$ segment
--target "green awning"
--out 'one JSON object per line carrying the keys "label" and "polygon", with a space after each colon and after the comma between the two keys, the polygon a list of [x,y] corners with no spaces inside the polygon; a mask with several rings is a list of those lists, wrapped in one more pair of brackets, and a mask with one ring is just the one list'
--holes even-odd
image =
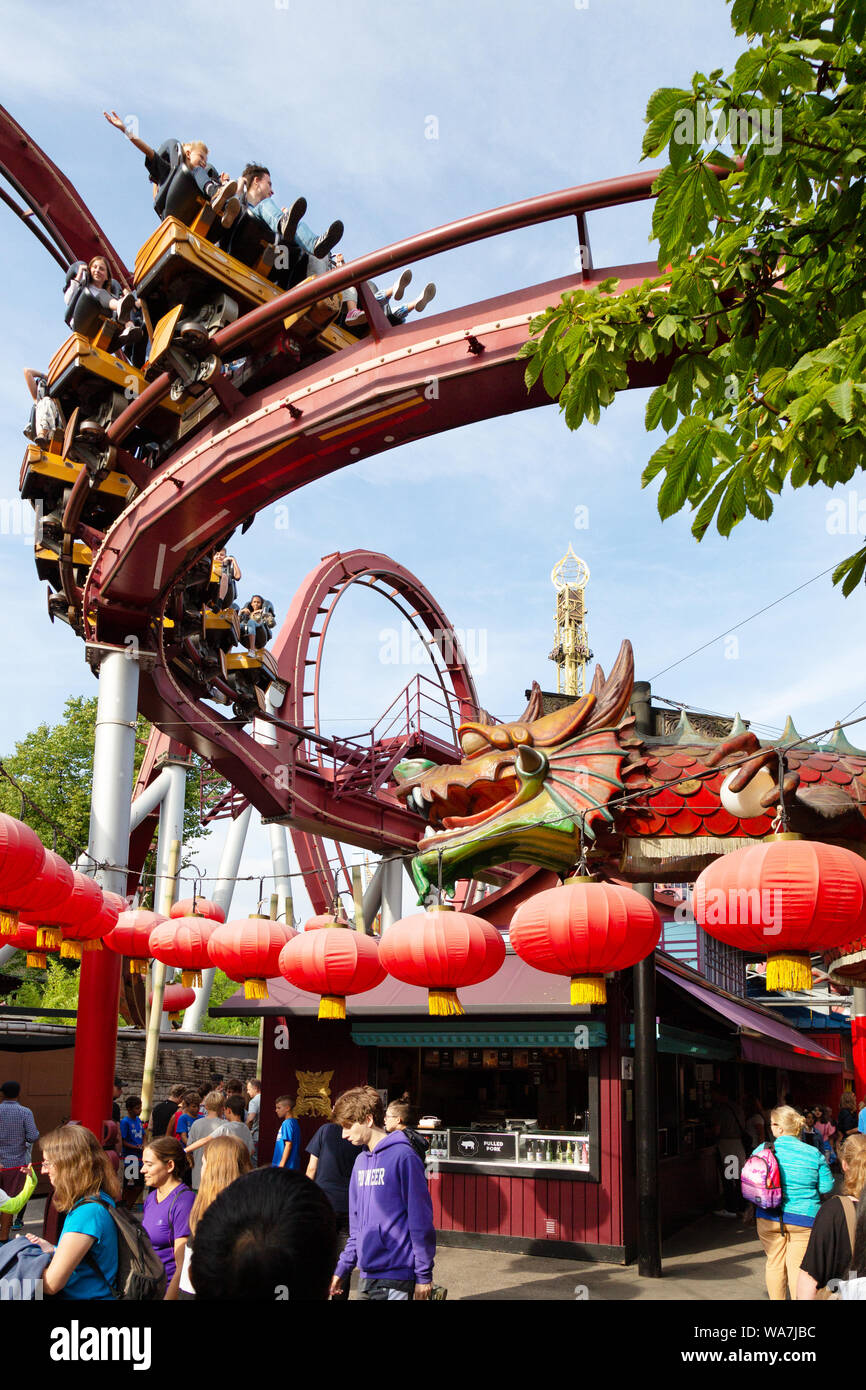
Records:
{"label": "green awning", "polygon": [[[657,1048],[659,1052],[698,1057],[709,1060],[733,1060],[737,1055],[736,1043],[720,1038],[691,1032],[662,1023],[657,1023],[656,1028]],[[628,1042],[630,1047],[634,1047],[634,1028],[632,1024],[628,1031]]]}
{"label": "green awning", "polygon": [[407,1027],[405,1020],[390,1024],[379,1021],[375,1023],[353,1022],[351,1039],[360,1046],[453,1048],[516,1047],[544,1048],[548,1047],[589,1048],[604,1047],[607,1043],[607,1030],[603,1020],[588,1019],[564,1020],[539,1023],[535,1021],[517,1022],[474,1023],[466,1018],[459,1024],[431,1019],[422,1026]]}

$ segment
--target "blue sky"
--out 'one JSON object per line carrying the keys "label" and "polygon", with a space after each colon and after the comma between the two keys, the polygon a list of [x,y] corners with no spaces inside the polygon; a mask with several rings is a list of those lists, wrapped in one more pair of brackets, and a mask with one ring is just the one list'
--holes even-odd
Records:
{"label": "blue sky", "polygon": [[[646,99],[660,85],[688,85],[693,71],[732,66],[738,50],[722,0],[678,0],[661,7],[641,0],[433,1],[336,0],[321,14],[295,0],[119,7],[41,3],[22,8],[3,1],[0,76],[4,104],[74,182],[128,265],[155,224],[141,158],[101,117],[104,107],[136,119],[144,140],[205,138],[217,165],[235,174],[250,157],[268,163],[281,202],[303,192],[316,225],[343,217],[347,257],[450,220],[526,196],[638,170]],[[590,564],[589,629],[596,656],[608,668],[624,636],[634,641],[638,677],[654,677],[655,693],[780,729],[790,712],[802,734],[825,727],[864,699],[863,592],[844,602],[825,576],[735,633],[738,622],[838,562],[856,547],[858,534],[831,534],[826,492],[806,490],[780,498],[770,526],[747,518],[727,542],[712,534],[698,547],[683,514],[662,525],[639,473],[656,443],[643,432],[644,391],[622,396],[597,426],[566,432],[555,407],[514,415],[414,444],[323,480],[289,499],[289,529],[279,528],[273,508],[233,547],[244,571],[243,590],[264,592],[283,615],[301,578],[328,552],[362,546],[390,553],[427,583],[477,656],[481,702],[501,717],[515,717],[531,678],[551,688],[552,566],[570,543]],[[36,722],[59,719],[67,695],[96,691],[79,641],[60,624],[50,628],[26,537],[1,535],[0,574],[9,602],[2,613],[8,674],[0,692],[4,752]],[[5,270],[0,289],[0,425],[13,498],[29,401],[20,368],[44,366],[64,338],[60,270],[5,209],[0,220]],[[362,593],[334,620],[327,652],[324,710],[331,727],[347,734],[369,727],[414,671],[387,661],[392,611]],[[415,269],[415,284],[436,279],[440,309],[567,274],[575,264],[575,224],[565,220],[429,261]],[[648,259],[649,206],[595,213],[589,230],[596,265]],[[245,872],[268,869],[265,840],[252,836]],[[206,870],[216,862],[220,830],[196,856]],[[681,659],[718,633],[721,639],[685,663]],[[577,507],[588,508],[586,529],[574,528]],[[235,906],[252,907],[245,888]]]}

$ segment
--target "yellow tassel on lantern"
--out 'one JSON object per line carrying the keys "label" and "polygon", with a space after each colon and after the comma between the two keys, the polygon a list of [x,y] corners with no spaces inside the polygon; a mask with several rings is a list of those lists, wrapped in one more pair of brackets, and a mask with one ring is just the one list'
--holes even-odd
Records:
{"label": "yellow tassel on lantern", "polygon": [[266,981],[262,979],[248,979],[245,983],[245,999],[269,999]]}
{"label": "yellow tassel on lantern", "polygon": [[320,999],[318,1014],[318,1019],[346,1019],[346,1002],[343,996],[322,995]]}
{"label": "yellow tassel on lantern", "polygon": [[82,956],[82,942],[71,940],[63,940],[60,949],[60,957],[80,961]]}
{"label": "yellow tassel on lantern", "polygon": [[18,912],[0,911],[0,937],[5,936],[14,935],[18,929],[19,916]]}
{"label": "yellow tassel on lantern", "polygon": [[602,1004],[607,1002],[606,987],[604,977],[596,975],[580,976],[571,976],[571,986],[570,1001],[572,1005],[587,1004]]}
{"label": "yellow tassel on lantern", "polygon": [[38,952],[27,952],[26,965],[29,968],[45,969],[47,964],[45,954]]}
{"label": "yellow tassel on lantern", "polygon": [[464,1015],[464,1010],[454,989],[429,989],[428,994],[428,1015],[435,1016]]}
{"label": "yellow tassel on lantern", "polygon": [[62,932],[59,928],[40,926],[37,930],[37,946],[50,949],[61,946],[63,942]]}
{"label": "yellow tassel on lantern", "polygon": [[82,949],[85,951],[100,951],[103,949],[102,940],[98,938],[86,940],[82,944]]}
{"label": "yellow tassel on lantern", "polygon": [[181,976],[182,986],[189,988],[202,987],[202,975],[200,970],[183,970]]}
{"label": "yellow tassel on lantern", "polygon": [[147,962],[141,959],[129,958],[129,970],[131,975],[146,975],[147,971]]}
{"label": "yellow tassel on lantern", "polygon": [[768,956],[766,975],[766,988],[770,990],[809,991],[812,986],[812,973],[810,956],[800,953],[780,953]]}

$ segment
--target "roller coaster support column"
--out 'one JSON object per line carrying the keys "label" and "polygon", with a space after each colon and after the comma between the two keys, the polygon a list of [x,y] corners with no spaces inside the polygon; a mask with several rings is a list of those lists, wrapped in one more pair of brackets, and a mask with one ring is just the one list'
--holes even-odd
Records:
{"label": "roller coaster support column", "polygon": [[[660,1210],[658,1196],[658,1122],[655,957],[653,953],[633,967],[634,1004],[636,1169],[638,1192],[638,1263],[640,1276],[661,1278]],[[651,689],[647,682],[635,682],[631,703],[638,735],[654,733],[651,705]],[[642,895],[653,901],[653,883],[642,883],[632,885]]]}
{"label": "roller coaster support column", "polygon": [[[157,851],[157,867],[153,901],[156,910],[167,916],[171,906],[177,897],[176,881],[171,871],[172,846],[176,841],[181,847],[176,872],[180,873],[183,850],[184,816],[186,793],[186,774],[190,764],[187,759],[167,759],[162,773],[168,780],[167,790],[160,804],[160,814]],[[160,1020],[160,1032],[171,1032],[169,1016],[163,1013]],[[173,971],[165,976],[169,983],[173,978]]]}
{"label": "roller coaster support column", "polygon": [[380,866],[382,875],[381,884],[381,931],[384,932],[402,916],[402,894],[403,864],[400,858],[384,859]]}
{"label": "roller coaster support column", "polygon": [[[102,867],[96,873],[102,888],[124,895],[126,888],[138,694],[139,666],[132,651],[107,651],[100,662],[97,716],[95,734],[89,852]],[[101,1139],[103,1122],[111,1115],[122,957],[106,950],[85,952],[81,964],[71,1106],[71,1115]]]}
{"label": "roller coaster support column", "polygon": [[[211,897],[223,910],[228,917],[247,832],[253,808],[248,804],[237,818],[230,823],[220,858],[217,881]],[[200,1031],[201,1021],[208,1005],[216,971],[212,968],[202,972],[202,987],[196,989],[196,1001],[185,1011],[181,1031],[190,1033]]]}
{"label": "roller coaster support column", "polygon": [[[278,895],[277,919],[288,922],[287,905],[291,900],[290,862],[286,827],[272,822],[268,827],[274,880],[274,890]],[[253,736],[262,744],[275,746],[277,741],[275,727],[266,720],[256,719],[253,728]],[[267,709],[276,715],[285,700],[285,687],[277,684],[274,698],[275,686],[270,686],[265,696]]]}
{"label": "roller coaster support column", "polygon": [[853,1065],[855,1082],[854,1089],[859,1099],[866,1095],[866,987],[855,986],[853,990],[851,1012]]}

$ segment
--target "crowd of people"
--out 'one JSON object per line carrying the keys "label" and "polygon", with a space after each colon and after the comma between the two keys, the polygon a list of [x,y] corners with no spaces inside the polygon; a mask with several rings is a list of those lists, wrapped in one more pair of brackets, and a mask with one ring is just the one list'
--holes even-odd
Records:
{"label": "crowd of people", "polygon": [[[370,1301],[425,1300],[434,1296],[435,1232],[425,1169],[426,1139],[412,1127],[413,1110],[406,1095],[384,1105],[380,1093],[367,1085],[344,1092],[304,1149],[291,1095],[276,1097],[277,1134],[272,1154],[259,1155],[261,1083],[214,1077],[198,1090],[176,1084],[143,1125],[140,1096],[126,1095],[120,1120],[121,1079],[115,1078],[114,1110],[100,1141],[74,1121],[40,1138],[32,1112],[21,1103],[17,1081],[0,1087],[0,1246],[15,1236],[36,1180],[31,1155],[38,1139],[52,1191],[42,1237],[27,1236],[22,1243],[37,1247],[44,1293],[62,1298],[110,1299],[129,1274],[122,1224],[147,1188],[140,1219],[158,1275],[158,1294],[166,1299],[287,1298],[346,1300],[353,1269],[360,1272],[359,1297]],[[765,1280],[769,1300],[866,1299],[866,1107],[846,1090],[835,1113],[826,1105],[797,1110],[791,1097],[768,1112],[753,1095],[734,1100],[716,1086],[709,1116],[724,1185],[725,1207],[716,1214],[741,1217],[746,1206],[765,1254]],[[742,1199],[757,1171],[766,1175],[749,1204]]]}
{"label": "crowd of people", "polygon": [[[35,1186],[31,1147],[40,1140],[43,1170],[53,1189],[42,1236],[17,1236],[24,1268],[37,1272],[45,1295],[62,1299],[111,1300],[133,1279],[163,1299],[346,1299],[352,1269],[360,1268],[359,1297],[373,1301],[424,1300],[433,1296],[434,1227],[423,1158],[425,1141],[408,1126],[412,1110],[404,1096],[385,1109],[379,1092],[368,1086],[345,1091],[304,1150],[291,1096],[278,1096],[275,1105],[279,1128],[270,1162],[257,1156],[262,1087],[256,1079],[245,1083],[214,1077],[205,1089],[174,1088],[154,1108],[149,1125],[142,1125],[140,1096],[126,1095],[124,1119],[107,1121],[102,1141],[74,1121],[40,1137],[31,1111],[20,1104],[18,1083],[5,1083],[0,1108],[0,1199],[5,1235]],[[130,1263],[129,1210],[137,1205],[143,1184],[146,1189],[140,1222],[157,1276]],[[115,1077],[115,1114],[119,1114],[120,1079]]]}
{"label": "crowd of people", "polygon": [[[715,1139],[725,1204],[716,1215],[753,1221],[765,1254],[765,1281],[770,1301],[811,1300],[837,1290],[839,1298],[866,1298],[866,1201],[860,1201],[866,1182],[866,1102],[859,1104],[853,1091],[843,1091],[836,1114],[828,1104],[798,1109],[789,1095],[783,1104],[767,1111],[756,1096],[744,1095],[741,1102],[731,1100],[721,1087],[713,1090],[710,1124]],[[778,1174],[779,1193],[771,1202],[768,1176],[766,1205],[743,1201],[743,1177],[749,1158],[767,1154],[766,1173]]]}

